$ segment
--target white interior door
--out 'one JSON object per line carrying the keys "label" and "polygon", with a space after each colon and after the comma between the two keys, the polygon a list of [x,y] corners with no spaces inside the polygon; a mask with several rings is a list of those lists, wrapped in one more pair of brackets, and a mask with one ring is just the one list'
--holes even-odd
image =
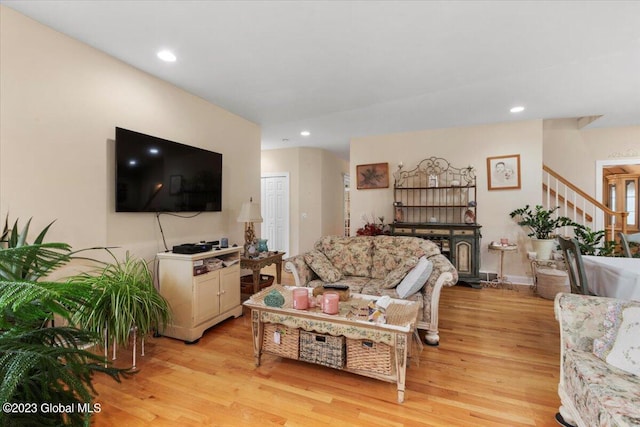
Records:
{"label": "white interior door", "polygon": [[281,173],[277,174],[264,174],[261,179],[261,213],[263,218],[263,222],[261,226],[261,238],[268,239],[267,243],[269,250],[275,250],[287,253],[289,252],[289,178],[287,173]]}

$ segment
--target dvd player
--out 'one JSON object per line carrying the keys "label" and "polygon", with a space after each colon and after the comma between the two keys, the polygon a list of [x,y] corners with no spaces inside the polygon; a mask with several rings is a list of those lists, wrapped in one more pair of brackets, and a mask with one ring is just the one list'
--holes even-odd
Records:
{"label": "dvd player", "polygon": [[198,244],[190,243],[185,243],[177,246],[173,246],[172,252],[179,254],[193,254],[197,253],[206,252],[212,250],[213,246],[211,243],[196,243]]}

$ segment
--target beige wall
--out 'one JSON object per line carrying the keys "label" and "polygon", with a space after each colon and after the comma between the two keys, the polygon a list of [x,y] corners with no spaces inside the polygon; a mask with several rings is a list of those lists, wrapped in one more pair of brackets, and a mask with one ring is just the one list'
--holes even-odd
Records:
{"label": "beige wall", "polygon": [[577,185],[589,194],[601,201],[601,194],[596,194],[596,162],[625,161],[636,164],[640,162],[640,126],[610,128],[578,129],[577,119],[560,119],[558,120],[544,120],[544,162],[554,170]]}
{"label": "beige wall", "polygon": [[[412,169],[422,160],[432,156],[445,158],[455,167],[475,166],[477,179],[477,222],[482,225],[481,260],[481,271],[497,272],[499,255],[493,252],[489,253],[487,247],[489,242],[505,237],[518,242],[525,250],[506,256],[514,258],[505,267],[505,274],[525,278],[530,275],[529,265],[526,261],[526,250],[531,250],[525,234],[509,216],[509,212],[524,205],[541,203],[542,149],[542,120],[528,121],[460,128],[429,130],[407,133],[358,138],[352,139],[350,153],[353,182],[351,196],[352,233],[363,224],[361,218],[363,214],[385,217],[385,223],[393,219],[393,183],[391,178],[389,189],[357,190],[355,183],[355,167],[360,164],[388,162],[391,174],[402,161],[406,170]],[[521,190],[488,191],[486,163],[487,156],[521,154]]]}
{"label": "beige wall", "polygon": [[323,235],[342,233],[343,209],[342,204],[343,196],[342,175],[348,172],[348,163],[325,150],[312,148],[292,148],[288,149],[266,150],[262,151],[262,173],[277,173],[288,172],[290,177],[290,254],[295,255],[304,252],[312,248],[315,241]]}
{"label": "beige wall", "polygon": [[50,241],[65,241],[78,248],[100,245],[120,246],[148,259],[164,248],[155,213],[114,213],[114,164],[113,141],[117,126],[223,153],[223,212],[207,213],[188,219],[165,215],[160,216],[168,246],[181,243],[228,236],[231,242],[242,242],[242,225],[235,221],[243,200],[260,194],[260,130],[258,126],[163,81],[149,75],[0,5],[0,214],[24,220],[33,216],[33,228],[40,229],[51,220],[57,220],[50,233]]}
{"label": "beige wall", "polygon": [[614,161],[619,162],[640,163],[640,126],[631,126],[615,128],[578,129],[578,123],[577,119],[544,120],[544,163],[564,177],[566,177],[583,190],[600,200],[602,194],[596,194],[596,162],[600,161],[605,163]]}

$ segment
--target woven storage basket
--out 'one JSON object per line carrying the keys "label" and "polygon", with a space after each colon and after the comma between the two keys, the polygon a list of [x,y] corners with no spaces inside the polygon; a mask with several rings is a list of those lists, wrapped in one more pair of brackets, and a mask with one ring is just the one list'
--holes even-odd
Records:
{"label": "woven storage basket", "polygon": [[[262,351],[280,356],[297,360],[299,353],[299,341],[300,331],[296,328],[291,328],[280,324],[270,323],[265,323],[264,326]],[[276,334],[279,334],[280,344],[276,343]]]}
{"label": "woven storage basket", "polygon": [[343,369],[345,362],[345,352],[344,337],[340,336],[335,336],[320,334],[313,332],[308,332],[304,330],[300,332],[300,360],[339,369]]}
{"label": "woven storage basket", "polygon": [[[253,275],[251,274],[249,275],[245,275],[241,277],[241,292],[245,294],[253,294]],[[259,283],[259,291],[272,285],[274,281],[274,276],[270,275],[260,274]]]}
{"label": "woven storage basket", "polygon": [[566,271],[562,270],[547,268],[541,268],[536,270],[536,287],[538,295],[546,299],[553,300],[558,292],[563,292],[570,293],[570,287],[568,279],[568,274]]}
{"label": "woven storage basket", "polygon": [[347,338],[346,342],[347,360],[346,366],[350,369],[354,369],[374,372],[388,375],[392,375],[392,369],[391,346],[383,343],[379,343],[368,340],[351,339]]}

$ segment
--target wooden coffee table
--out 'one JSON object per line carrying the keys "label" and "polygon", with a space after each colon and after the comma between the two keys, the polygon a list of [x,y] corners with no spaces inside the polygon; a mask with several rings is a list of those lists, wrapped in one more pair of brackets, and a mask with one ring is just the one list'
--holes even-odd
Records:
{"label": "wooden coffee table", "polygon": [[[403,403],[404,397],[407,357],[411,350],[411,341],[416,332],[416,325],[419,306],[413,301],[393,299],[387,310],[387,323],[372,323],[354,314],[354,307],[360,306],[378,298],[368,295],[352,294],[350,301],[340,302],[340,313],[335,315],[324,314],[319,308],[304,310],[292,309],[292,287],[273,285],[252,296],[244,305],[251,309],[252,328],[255,364],[260,367],[264,339],[272,339],[264,336],[265,324],[269,323],[282,325],[302,331],[310,331],[335,336],[344,336],[345,339],[370,341],[387,345],[391,347],[388,375],[374,370],[349,368],[345,365],[341,370],[389,382],[397,382],[398,402]],[[283,307],[271,307],[264,304],[264,297],[275,288],[286,298]],[[345,358],[350,358],[348,349]],[[313,288],[308,288],[311,295]],[[297,355],[292,355],[291,358],[297,358]]]}

